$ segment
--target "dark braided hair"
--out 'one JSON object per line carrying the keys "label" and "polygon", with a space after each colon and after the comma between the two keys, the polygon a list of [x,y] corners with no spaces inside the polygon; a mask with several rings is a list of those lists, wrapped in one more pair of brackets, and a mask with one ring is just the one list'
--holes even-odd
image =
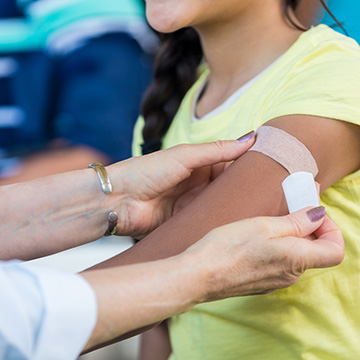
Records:
{"label": "dark braided hair", "polygon": [[[144,142],[141,146],[143,155],[156,151],[160,149],[162,138],[168,130],[184,96],[197,79],[197,69],[202,59],[203,54],[199,37],[196,31],[192,28],[184,28],[172,33],[161,35],[162,39],[162,44],[156,59],[155,66],[154,79],[145,94],[142,103],[141,112],[145,120],[145,125],[143,129],[143,136]],[[285,14],[290,23],[297,28],[304,31],[306,30],[295,23],[290,15],[289,10],[295,10],[301,0],[282,0]],[[319,0],[326,10],[333,16],[323,1]]]}
{"label": "dark braided hair", "polygon": [[194,29],[190,28],[184,28],[170,34],[162,34],[162,45],[157,56],[155,64],[154,80],[149,87],[144,96],[142,104],[142,114],[145,120],[145,125],[143,131],[144,144],[142,146],[142,152],[145,154],[159,150],[161,146],[161,139],[168,129],[172,120],[175,115],[182,100],[186,93],[196,80],[196,70],[203,56],[202,50],[199,37]]}

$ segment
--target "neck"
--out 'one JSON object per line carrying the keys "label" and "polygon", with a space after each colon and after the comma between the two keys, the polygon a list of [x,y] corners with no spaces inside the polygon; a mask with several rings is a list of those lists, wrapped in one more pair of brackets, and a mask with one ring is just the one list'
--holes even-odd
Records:
{"label": "neck", "polygon": [[267,67],[283,54],[298,38],[301,32],[287,21],[280,1],[271,1],[267,0],[257,7],[252,5],[250,10],[243,10],[241,15],[235,14],[230,18],[220,20],[215,24],[206,24],[196,29],[200,36],[205,57],[211,73],[207,86],[197,105],[196,113],[199,118],[203,116],[220,105],[239,88]]}
{"label": "neck", "polygon": [[217,86],[228,85],[235,83],[237,88],[263,70],[285,52],[296,40],[301,32],[287,22],[279,1],[276,6],[273,1],[264,2],[258,7],[253,7],[241,16],[235,14],[232,19],[225,19],[215,24],[205,25],[197,29],[201,39],[206,60],[211,71],[211,77],[209,87],[213,81]]}

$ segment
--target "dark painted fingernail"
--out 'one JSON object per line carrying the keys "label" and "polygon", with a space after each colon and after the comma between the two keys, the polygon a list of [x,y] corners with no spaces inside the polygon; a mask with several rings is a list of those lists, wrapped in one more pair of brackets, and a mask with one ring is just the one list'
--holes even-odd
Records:
{"label": "dark painted fingernail", "polygon": [[319,206],[308,211],[307,214],[307,215],[311,222],[316,222],[323,218],[326,214],[326,208],[322,206]]}
{"label": "dark painted fingernail", "polygon": [[249,140],[255,136],[255,131],[252,131],[248,133],[237,139],[238,142],[245,142]]}

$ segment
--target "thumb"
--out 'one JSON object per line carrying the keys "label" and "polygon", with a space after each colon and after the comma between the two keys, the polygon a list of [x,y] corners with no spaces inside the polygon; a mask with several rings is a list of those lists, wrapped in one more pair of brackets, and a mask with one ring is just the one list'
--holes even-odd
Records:
{"label": "thumb", "polygon": [[316,238],[313,240],[301,239],[297,238],[296,259],[302,263],[304,269],[315,268],[322,268],[335,266],[340,264],[344,258],[344,240],[340,229],[334,222],[327,217],[325,217],[321,223],[320,227],[314,232]]}
{"label": "thumb", "polygon": [[[318,254],[318,258],[314,257],[317,267],[324,267],[333,266],[337,265],[341,263],[344,257],[344,240],[340,229],[329,217],[325,217],[321,225],[314,233],[316,239],[312,241],[313,247],[317,247]],[[316,256],[315,252],[312,248],[312,254]]]}
{"label": "thumb", "polygon": [[[286,216],[279,218],[271,218],[271,224],[272,228],[271,231],[273,238],[280,237],[288,237],[296,240],[297,247],[291,247],[292,251],[296,249],[296,259],[301,265],[301,269],[320,268],[335,266],[341,263],[344,257],[344,241],[339,227],[331,220],[325,216],[327,210],[323,207],[307,208]],[[314,233],[316,238],[314,240],[302,239],[306,236]]]}
{"label": "thumb", "polygon": [[218,163],[231,161],[236,159],[246,152],[253,144],[255,139],[255,133],[253,132],[249,134],[247,139],[241,141],[235,140],[219,140],[215,142],[199,144],[178,145],[165,151],[172,151],[175,158],[185,166],[189,170],[198,168],[200,167],[213,165]]}
{"label": "thumb", "polygon": [[269,218],[270,221],[269,224],[271,228],[270,230],[273,238],[284,237],[290,236],[302,238],[311,234],[319,228],[324,220],[326,213],[326,209],[322,206],[317,207],[308,207],[304,209],[298,211],[286,216],[280,217]]}

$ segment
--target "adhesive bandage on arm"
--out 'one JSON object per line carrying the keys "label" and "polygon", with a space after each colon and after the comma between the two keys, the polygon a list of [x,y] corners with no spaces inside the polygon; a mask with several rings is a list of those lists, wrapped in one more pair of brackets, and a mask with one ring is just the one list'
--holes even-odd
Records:
{"label": "adhesive bandage on arm", "polygon": [[282,130],[271,126],[263,126],[258,128],[256,142],[253,147],[248,151],[255,151],[263,154],[273,159],[285,168],[290,174],[282,183],[285,196],[290,213],[297,211],[308,206],[319,206],[319,200],[314,178],[318,172],[317,164],[311,153],[306,146],[293,136]]}
{"label": "adhesive bandage on arm", "polygon": [[317,174],[318,170],[316,162],[311,153],[304,144],[288,133],[280,129],[269,126],[262,126],[257,129],[256,134],[256,141],[252,148],[248,151],[257,151],[273,159],[281,165],[291,174],[300,171],[304,171],[312,173],[314,178]]}

